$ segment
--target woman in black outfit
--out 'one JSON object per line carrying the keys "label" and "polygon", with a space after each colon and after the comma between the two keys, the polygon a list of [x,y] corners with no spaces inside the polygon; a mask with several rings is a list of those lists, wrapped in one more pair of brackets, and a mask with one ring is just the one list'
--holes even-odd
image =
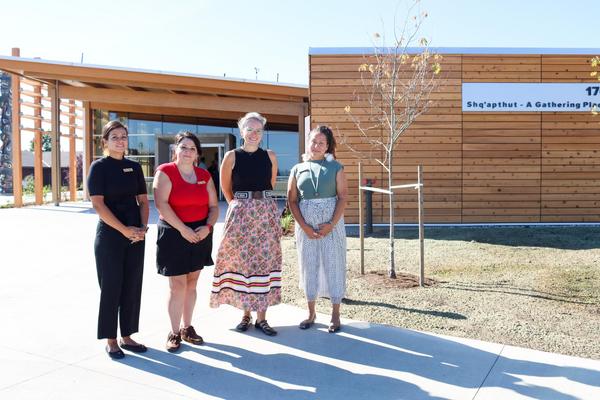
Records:
{"label": "woman in black outfit", "polygon": [[[145,346],[134,341],[130,336],[138,330],[144,258],[145,236],[149,212],[146,186],[142,169],[138,163],[124,158],[128,144],[128,130],[121,122],[115,120],[105,124],[102,133],[102,142],[105,148],[105,157],[92,163],[88,178],[88,189],[93,206],[100,218],[97,228],[94,248],[98,278],[101,291],[98,322],[98,339],[107,339],[106,351],[112,360],[125,357],[121,349],[142,353],[147,350]],[[117,343],[117,319],[119,319],[121,342]]]}

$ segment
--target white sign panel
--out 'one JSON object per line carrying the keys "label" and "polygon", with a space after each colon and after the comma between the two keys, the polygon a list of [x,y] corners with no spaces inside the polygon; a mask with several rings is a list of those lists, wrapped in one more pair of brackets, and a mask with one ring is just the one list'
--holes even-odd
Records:
{"label": "white sign panel", "polygon": [[588,112],[594,108],[600,108],[600,82],[598,83],[462,83],[462,112]]}

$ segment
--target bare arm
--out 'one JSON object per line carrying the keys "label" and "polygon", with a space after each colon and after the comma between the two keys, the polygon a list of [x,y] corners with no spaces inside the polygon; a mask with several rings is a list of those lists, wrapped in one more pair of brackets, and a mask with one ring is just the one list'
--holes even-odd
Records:
{"label": "bare arm", "polygon": [[296,222],[300,227],[306,234],[310,239],[316,238],[320,235],[312,227],[306,223],[300,211],[298,203],[299,200],[298,195],[298,191],[296,185],[296,177],[291,173],[288,181],[287,196],[288,206]]}
{"label": "bare arm", "polygon": [[[96,212],[102,221],[121,233],[130,240],[135,241],[143,239],[143,233],[140,238],[141,233],[139,227],[126,226],[119,220],[105,204],[103,195],[94,195],[89,197]],[[148,218],[146,215],[146,222]]]}
{"label": "bare arm", "polygon": [[232,171],[234,167],[235,163],[235,151],[228,151],[225,155],[221,166],[220,175],[220,179],[221,189],[224,196],[227,202],[229,203],[233,200],[234,196],[232,185]]}
{"label": "bare arm", "polygon": [[178,230],[185,239],[192,243],[195,243],[199,241],[199,235],[192,229],[183,223],[173,210],[168,201],[172,187],[172,184],[168,176],[160,170],[158,170],[155,175],[153,184],[154,192],[154,198],[156,207],[159,211],[163,219],[173,227]]}
{"label": "bare arm", "polygon": [[272,188],[275,189],[276,182],[277,178],[278,168],[278,164],[277,160],[276,155],[272,150],[267,150],[270,159],[272,164],[271,183]]}
{"label": "bare arm", "polygon": [[[207,224],[214,226],[218,220],[219,214],[218,199],[216,189],[213,181],[211,177],[207,184],[207,190],[209,198],[209,208],[207,220]],[[204,240],[203,239],[210,234],[210,229],[207,225],[196,228],[196,232],[200,235],[200,240]]]}
{"label": "bare arm", "polygon": [[319,225],[319,231],[322,236],[325,236],[331,232],[333,228],[339,221],[343,217],[344,211],[346,207],[347,201],[347,183],[344,171],[345,170],[341,169],[336,173],[336,188],[337,200],[333,215],[330,223],[324,223]]}

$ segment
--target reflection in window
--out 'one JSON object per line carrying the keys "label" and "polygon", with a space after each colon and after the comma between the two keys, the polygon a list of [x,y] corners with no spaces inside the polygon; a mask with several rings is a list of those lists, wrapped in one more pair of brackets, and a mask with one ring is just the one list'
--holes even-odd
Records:
{"label": "reflection in window", "polygon": [[134,156],[129,155],[131,156],[127,156],[127,158],[137,162],[141,165],[144,176],[149,177],[153,176],[155,171],[154,172],[154,167],[155,161],[154,157]]}
{"label": "reflection in window", "polygon": [[155,135],[134,135],[130,134],[128,138],[128,149],[129,155],[144,155],[153,156],[155,152]]}
{"label": "reflection in window", "polygon": [[193,124],[189,124],[172,122],[163,122],[163,134],[168,135],[175,135],[182,131],[189,131],[195,134],[197,133],[197,125]]}

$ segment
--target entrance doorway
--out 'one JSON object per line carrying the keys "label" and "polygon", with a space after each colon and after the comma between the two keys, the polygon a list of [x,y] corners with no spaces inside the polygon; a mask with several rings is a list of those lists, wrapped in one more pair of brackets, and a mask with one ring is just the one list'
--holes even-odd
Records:
{"label": "entrance doorway", "polygon": [[[219,200],[224,200],[219,183],[219,171],[225,152],[235,148],[235,137],[231,134],[196,134],[200,141],[202,148],[202,156],[207,168],[211,175],[217,191]],[[155,165],[157,166],[171,161],[172,157],[172,146],[176,137],[173,135],[161,135],[156,137],[156,142]]]}

